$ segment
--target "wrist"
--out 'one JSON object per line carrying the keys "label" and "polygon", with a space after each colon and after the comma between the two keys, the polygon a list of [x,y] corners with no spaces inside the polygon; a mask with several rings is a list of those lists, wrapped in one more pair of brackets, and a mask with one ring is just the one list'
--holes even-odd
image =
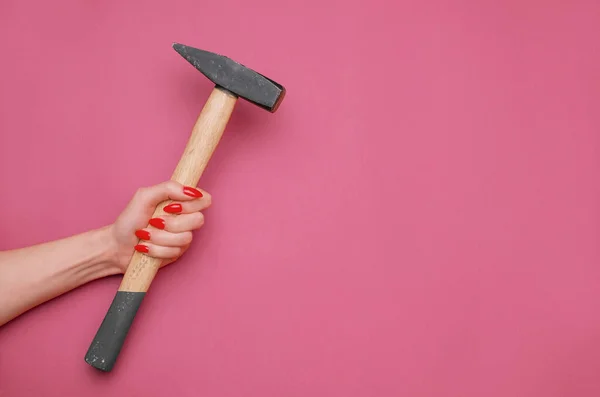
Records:
{"label": "wrist", "polygon": [[49,261],[40,269],[27,278],[30,284],[29,288],[41,291],[49,291],[53,294],[61,293],[100,278],[118,274],[120,270],[116,264],[115,245],[110,233],[110,227],[104,227],[60,240],[40,245],[23,251],[30,256],[50,257]]}
{"label": "wrist", "polygon": [[121,269],[118,262],[118,246],[112,234],[112,224],[89,232],[89,248],[92,258],[81,263],[82,267],[81,274],[87,279],[83,282],[88,282],[98,278],[114,275],[122,273]]}
{"label": "wrist", "polygon": [[114,225],[110,224],[97,230],[98,234],[98,240],[102,248],[101,259],[105,269],[112,274],[124,274],[125,268],[122,264],[123,261],[119,246],[114,230]]}

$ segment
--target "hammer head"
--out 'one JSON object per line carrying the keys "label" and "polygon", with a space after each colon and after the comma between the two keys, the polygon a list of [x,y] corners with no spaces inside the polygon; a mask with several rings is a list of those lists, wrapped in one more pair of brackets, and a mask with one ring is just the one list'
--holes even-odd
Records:
{"label": "hammer head", "polygon": [[285,95],[286,90],[283,86],[272,80],[224,56],[177,43],[173,43],[173,48],[184,58],[209,79],[217,86],[221,87],[242,98],[256,105],[273,113],[277,110]]}

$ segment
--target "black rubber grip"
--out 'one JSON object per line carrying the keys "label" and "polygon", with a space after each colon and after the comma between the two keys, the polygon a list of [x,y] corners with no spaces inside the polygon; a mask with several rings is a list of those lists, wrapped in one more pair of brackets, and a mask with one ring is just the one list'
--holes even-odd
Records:
{"label": "black rubber grip", "polygon": [[146,293],[144,292],[130,292],[118,291],[110,307],[91,344],[85,357],[85,361],[93,367],[106,372],[111,371],[117,359],[136,314]]}

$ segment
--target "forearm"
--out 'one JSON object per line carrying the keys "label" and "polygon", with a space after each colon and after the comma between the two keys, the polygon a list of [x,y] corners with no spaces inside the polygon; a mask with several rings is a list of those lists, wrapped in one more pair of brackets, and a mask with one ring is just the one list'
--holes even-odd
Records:
{"label": "forearm", "polygon": [[30,247],[0,252],[0,326],[30,309],[84,284],[99,278],[120,273],[121,269],[115,261],[116,247],[110,236],[110,229],[106,227],[63,239]]}

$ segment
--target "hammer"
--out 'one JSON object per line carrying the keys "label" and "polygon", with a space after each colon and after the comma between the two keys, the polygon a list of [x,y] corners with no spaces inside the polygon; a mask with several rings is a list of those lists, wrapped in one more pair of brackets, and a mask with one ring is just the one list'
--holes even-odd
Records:
{"label": "hammer", "polygon": [[[177,43],[173,43],[173,49],[215,84],[194,126],[184,151],[172,175],[171,179],[184,185],[196,186],[221,138],[239,97],[272,113],[276,111],[284,98],[286,91],[282,85],[224,56]],[[116,294],[85,356],[85,360],[90,366],[109,373],[115,364],[135,316],[161,264],[162,260],[135,251],[132,257]],[[153,218],[165,215],[162,208],[172,201],[168,200],[156,206]]]}

